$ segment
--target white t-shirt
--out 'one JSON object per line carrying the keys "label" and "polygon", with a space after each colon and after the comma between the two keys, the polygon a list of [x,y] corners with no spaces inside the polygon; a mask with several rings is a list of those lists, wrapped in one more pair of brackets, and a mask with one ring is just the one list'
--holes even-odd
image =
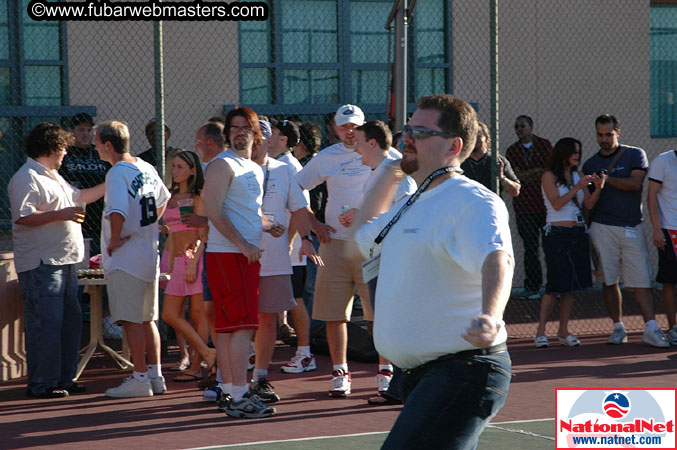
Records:
{"label": "white t-shirt", "polygon": [[[156,280],[159,274],[158,241],[158,222],[157,209],[163,206],[170,199],[170,194],[154,167],[137,157],[135,162],[118,162],[107,172],[106,179],[105,206],[103,211],[101,245],[104,271],[106,275],[114,270],[121,270],[148,283]],[[131,238],[113,252],[112,256],[108,256],[106,249],[111,239],[110,217],[111,213],[119,213],[125,218],[120,236]]]}
{"label": "white t-shirt", "polygon": [[328,196],[325,213],[325,223],[335,229],[336,233],[331,234],[332,239],[346,240],[349,236],[348,229],[339,223],[338,217],[342,212],[342,207],[359,209],[363,201],[364,185],[371,172],[370,168],[362,164],[360,155],[351,149],[347,149],[343,143],[338,143],[324,149],[309,161],[297,175],[297,179],[302,188],[310,190],[323,182],[327,182]]}
{"label": "white t-shirt", "polygon": [[[261,208],[263,192],[262,186],[264,179],[263,172],[260,166],[254,162],[237,154],[233,149],[228,149],[218,155],[211,161],[210,165],[218,159],[223,159],[230,167],[233,173],[233,177],[223,204],[222,209],[232,224],[247,242],[258,247],[262,233]],[[240,249],[221,234],[210,220],[209,225],[208,243],[207,252],[222,253],[241,253]],[[215,170],[213,166],[208,170]]]}
{"label": "white t-shirt", "polygon": [[[462,337],[474,316],[482,312],[482,281],[481,270],[486,257],[499,249],[513,255],[507,208],[500,198],[478,183],[458,175],[423,193],[392,228],[383,242],[377,290],[374,329],[374,342],[380,354],[401,368],[413,368],[444,355],[475,348]],[[404,204],[404,200],[394,205],[389,211],[362,226],[356,233],[356,240],[365,258],[377,235]],[[503,326],[493,344],[505,342],[508,336]]]}
{"label": "white t-shirt", "polygon": [[65,265],[78,263],[83,260],[84,246],[81,225],[73,221],[56,221],[38,226],[31,226],[16,224],[17,220],[31,215],[36,212],[54,211],[75,206],[74,202],[80,197],[81,191],[64,180],[57,170],[48,169],[32,158],[28,157],[25,164],[13,175],[8,185],[8,193],[11,206],[13,241],[13,249],[17,273],[35,269],[42,263],[53,265]]}
{"label": "white t-shirt", "polygon": [[[305,255],[299,262],[299,254],[302,243],[301,235],[297,233],[292,242],[291,258],[292,266],[305,266],[307,263],[307,258]],[[290,151],[287,151],[277,157],[277,160],[287,163],[291,168],[295,176],[303,167],[298,160],[294,157]],[[309,205],[310,203],[310,198],[307,190],[302,190],[303,194],[306,198]]]}
{"label": "white t-shirt", "polygon": [[[364,186],[364,196],[366,197],[373,187],[378,179],[384,171],[389,170],[388,166],[393,162],[402,158],[402,153],[391,147],[388,151],[386,158],[372,171]],[[393,199],[393,203],[395,203],[415,192],[417,188],[416,182],[410,176],[406,176],[398,185],[397,190]]]}
{"label": "white t-shirt", "polygon": [[[272,158],[267,158],[267,180],[262,209],[264,214],[274,214],[274,220],[288,227],[289,223],[289,213],[308,207],[308,202],[304,196],[302,190],[295,179],[295,171],[287,164]],[[292,266],[290,258],[288,234],[286,230],[282,236],[275,238],[269,233],[263,233],[260,246],[264,250],[260,262],[261,266],[260,275],[265,276],[292,274]],[[266,177],[266,163],[262,167]]]}
{"label": "white t-shirt", "polygon": [[[553,207],[545,192],[543,186],[541,186],[541,191],[543,198],[547,213],[546,218],[547,223],[567,221],[576,221],[578,217],[582,217],[582,212],[572,199],[558,210]],[[560,197],[566,195],[572,188],[572,186],[557,184],[558,194]],[[584,198],[584,191],[580,190],[576,192],[576,199],[581,207],[583,206]],[[571,173],[572,179],[572,185],[575,186],[580,180],[580,175],[575,171]]]}
{"label": "white t-shirt", "polygon": [[650,179],[661,183],[661,188],[658,192],[657,197],[659,208],[659,220],[661,228],[673,230],[677,230],[677,150],[672,150],[661,154],[655,158],[650,167],[648,175]]}

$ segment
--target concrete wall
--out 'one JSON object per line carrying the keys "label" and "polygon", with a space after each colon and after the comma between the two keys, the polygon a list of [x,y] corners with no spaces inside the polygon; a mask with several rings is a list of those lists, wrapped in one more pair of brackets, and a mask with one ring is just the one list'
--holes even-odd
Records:
{"label": "concrete wall", "polygon": [[[515,116],[526,113],[535,119],[535,133],[550,139],[553,143],[561,137],[574,136],[583,142],[585,157],[597,150],[594,129],[594,118],[603,113],[614,113],[622,124],[622,142],[643,147],[653,160],[657,154],[677,146],[677,139],[651,139],[649,109],[649,2],[630,0],[605,1],[575,0],[560,2],[549,0],[509,0],[499,2],[499,68],[500,148],[505,149],[516,139],[513,129]],[[454,94],[480,103],[479,115],[481,120],[490,120],[489,93],[489,3],[467,0],[456,0],[453,7],[454,41]]]}

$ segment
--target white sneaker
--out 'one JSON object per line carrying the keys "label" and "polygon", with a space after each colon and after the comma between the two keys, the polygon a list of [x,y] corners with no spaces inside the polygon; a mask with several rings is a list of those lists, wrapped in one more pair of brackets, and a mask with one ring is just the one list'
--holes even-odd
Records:
{"label": "white sneaker", "polygon": [[344,397],[351,393],[351,375],[348,371],[347,373],[340,369],[333,371],[333,375],[332,386],[329,391],[329,396],[334,397]]}
{"label": "white sneaker", "polygon": [[376,377],[378,385],[378,392],[381,394],[386,393],[388,389],[393,376],[392,372],[387,370],[381,370]]}
{"label": "white sneaker", "polygon": [[622,343],[627,343],[627,336],[626,332],[624,328],[615,328],[606,343],[617,345],[624,344]]}
{"label": "white sneaker", "polygon": [[313,355],[307,356],[306,357],[305,353],[297,351],[295,356],[291,358],[290,362],[285,364],[281,368],[281,370],[286,373],[302,373],[308,371],[312,371],[316,370],[316,364],[315,359]]}
{"label": "white sneaker", "polygon": [[673,345],[677,346],[677,325],[675,325],[669,330],[667,334],[667,338],[671,345]]}
{"label": "white sneaker", "polygon": [[160,376],[155,378],[150,378],[150,382],[153,394],[156,395],[162,394],[166,392],[167,389],[164,376]]}
{"label": "white sneaker", "polygon": [[658,328],[651,330],[645,330],[641,341],[654,347],[663,348],[667,348],[671,346],[664,334],[663,331]]}
{"label": "white sneaker", "polygon": [[109,397],[120,398],[143,397],[148,397],[153,396],[153,391],[150,382],[146,383],[139,382],[132,376],[125,379],[120,386],[113,388],[106,389],[105,395]]}

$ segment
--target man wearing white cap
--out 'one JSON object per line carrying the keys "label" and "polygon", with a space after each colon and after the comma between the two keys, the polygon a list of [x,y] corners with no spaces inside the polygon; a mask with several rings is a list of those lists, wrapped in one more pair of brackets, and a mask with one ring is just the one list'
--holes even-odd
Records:
{"label": "man wearing white cap", "polygon": [[333,397],[344,397],[351,392],[351,378],[347,363],[347,323],[350,319],[354,292],[356,286],[363,304],[365,320],[373,321],[373,312],[370,304],[368,286],[363,282],[361,264],[346,258],[344,249],[348,238],[348,229],[340,224],[339,217],[346,211],[352,208],[359,208],[363,199],[364,184],[369,177],[371,171],[369,167],[362,164],[361,156],[354,151],[356,140],[355,128],[364,124],[364,115],[359,107],[352,105],[344,105],[337,110],[334,119],[335,123],[334,128],[341,141],[322,150],[297,174],[297,180],[302,187],[309,190],[326,181],[328,192],[324,230],[315,230],[321,242],[320,255],[325,265],[318,268],[314,297],[313,318],[326,321],[326,333],[333,365],[333,382],[328,394]]}

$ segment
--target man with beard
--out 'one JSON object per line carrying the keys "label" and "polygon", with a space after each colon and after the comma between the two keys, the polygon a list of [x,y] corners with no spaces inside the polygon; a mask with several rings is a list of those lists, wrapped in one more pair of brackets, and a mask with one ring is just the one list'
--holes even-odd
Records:
{"label": "man with beard", "polygon": [[585,175],[607,173],[607,178],[601,193],[591,212],[590,238],[599,256],[604,279],[603,297],[608,313],[615,326],[607,342],[618,345],[628,341],[622,318],[622,298],[618,283],[622,273],[625,286],[633,289],[635,298],[640,308],[645,324],[645,331],[641,341],[655,347],[667,348],[671,346],[656,322],[651,295],[651,267],[642,224],[642,188],[649,166],[646,154],[642,149],[619,144],[620,126],[616,117],[606,113],[595,120],[596,134],[600,150],[584,163],[582,170]]}
{"label": "man with beard", "polygon": [[251,160],[252,146],[261,144],[261,131],[256,113],[248,107],[237,107],[228,112],[224,129],[226,143],[231,147],[215,156],[208,167],[203,195],[207,215],[209,219],[209,231],[207,251],[207,277],[214,304],[217,360],[224,379],[232,380],[232,391],[223,393],[231,397],[225,405],[227,415],[233,417],[257,418],[272,416],[276,409],[265,406],[257,395],[249,393],[247,375],[250,342],[254,332],[258,327],[258,289],[262,251],[259,245],[262,234],[262,204],[264,175],[260,166]]}
{"label": "man with beard", "polygon": [[[460,165],[472,150],[477,133],[476,115],[470,104],[446,94],[420,98],[416,110],[403,132],[403,159],[383,175],[364,202],[351,227],[354,238],[349,249],[353,256],[365,258],[374,244],[382,243],[374,330],[377,351],[403,369],[403,408],[382,448],[474,448],[482,430],[504,404],[511,377],[511,363],[506,344],[507,334],[501,317],[509,297],[514,266],[507,209],[499,197],[482,186],[460,175]],[[419,187],[414,194],[393,205],[386,213],[374,218],[391,200],[403,172],[410,175]]]}
{"label": "man with beard", "polygon": [[56,124],[43,122],[32,128],[25,142],[26,162],[11,179],[8,186],[13,226],[13,248],[20,289],[24,299],[24,308],[28,373],[27,396],[49,398],[67,397],[71,393],[84,392],[84,386],[74,383],[80,344],[82,320],[78,294],[78,285],[75,265],[83,260],[84,245],[80,223],[84,220],[84,209],[75,206],[75,202],[92,203],[103,196],[106,185],[100,184],[92,188],[81,190],[66,182],[58,172],[74,137]]}
{"label": "man with beard", "polygon": [[372,321],[373,317],[367,285],[363,281],[361,265],[345,258],[345,247],[349,229],[340,224],[340,215],[352,208],[359,208],[363,198],[363,186],[371,172],[370,168],[362,164],[360,155],[354,151],[356,143],[355,129],[364,123],[364,113],[355,105],[344,105],[339,108],[334,117],[334,128],[341,141],[322,150],[297,174],[297,179],[302,188],[309,190],[326,181],[329,194],[325,213],[326,231],[319,230],[316,224],[313,229],[321,240],[320,256],[326,266],[318,268],[313,309],[313,319],[326,321],[326,334],[333,366],[332,383],[328,393],[332,397],[344,397],[351,393],[351,378],[347,362],[347,345],[348,337],[347,324],[350,320],[354,293],[357,288],[363,306],[365,319]]}

